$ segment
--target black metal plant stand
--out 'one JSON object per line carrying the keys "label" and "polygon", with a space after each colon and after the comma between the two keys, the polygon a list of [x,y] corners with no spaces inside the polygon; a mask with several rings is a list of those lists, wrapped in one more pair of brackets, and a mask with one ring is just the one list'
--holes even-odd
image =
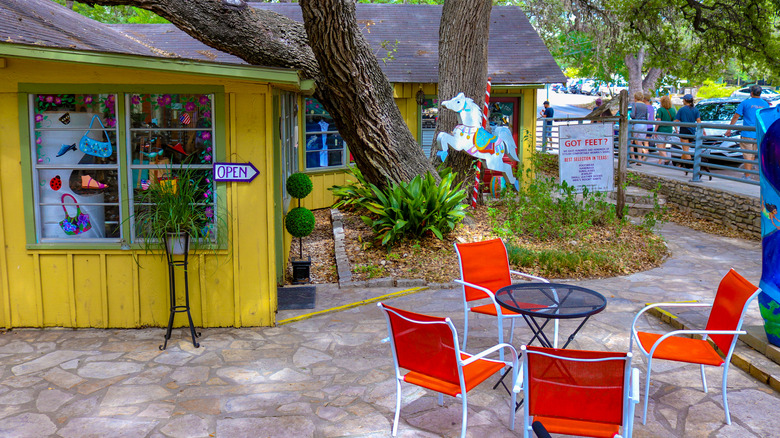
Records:
{"label": "black metal plant stand", "polygon": [[[164,344],[159,346],[160,350],[166,350],[167,343],[171,336],[173,326],[174,316],[178,313],[186,312],[188,318],[190,333],[192,338],[193,346],[198,349],[199,345],[195,338],[202,336],[200,332],[196,332],[190,311],[188,283],[188,273],[189,235],[184,237],[183,254],[176,259],[171,247],[173,244],[170,238],[166,241],[165,247],[169,278],[170,306],[170,314]],[[184,305],[177,305],[175,279],[175,268],[182,267],[184,275],[184,293],[185,301]]]}

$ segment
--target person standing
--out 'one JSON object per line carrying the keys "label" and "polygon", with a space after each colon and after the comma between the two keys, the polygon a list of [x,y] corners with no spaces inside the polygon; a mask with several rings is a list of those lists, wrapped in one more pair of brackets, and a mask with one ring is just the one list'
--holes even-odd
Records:
{"label": "person standing", "polygon": [[644,92],[643,97],[643,102],[646,106],[648,111],[648,115],[647,120],[649,121],[646,126],[647,126],[647,141],[648,151],[651,155],[654,151],[653,151],[648,148],[653,148],[656,146],[654,141],[655,131],[656,126],[651,122],[655,120],[655,115],[656,111],[653,105],[651,100],[652,96],[649,92]]}
{"label": "person standing", "polygon": [[[643,102],[644,94],[642,91],[637,91],[634,95],[635,102],[633,104],[630,115],[632,120],[639,122],[634,125],[633,134],[635,146],[635,152],[634,159],[637,161],[646,161],[646,157],[637,154],[647,154],[647,143],[644,141],[647,136],[647,128],[648,112],[647,105]],[[637,165],[641,165],[639,162]]]}
{"label": "person standing", "polygon": [[[756,119],[758,110],[769,107],[769,105],[764,99],[760,98],[762,91],[762,87],[758,85],[754,85],[750,87],[750,97],[739,104],[730,122],[733,126],[741,115],[743,119],[743,126],[749,126],[756,127]],[[754,151],[753,153],[743,153],[743,159],[747,160],[749,155],[752,158],[756,156],[757,146],[755,142],[756,138],[756,131],[740,131],[740,137],[743,142],[740,142],[740,149]],[[754,170],[756,166],[751,162],[747,162],[743,164],[745,170]],[[731,128],[724,133],[726,137],[731,136]],[[749,173],[745,172],[743,179],[750,179]],[[748,139],[753,140],[752,142],[743,141]]]}
{"label": "person standing", "polygon": [[[701,123],[700,113],[693,105],[693,97],[690,93],[683,96],[683,105],[677,112],[673,121],[685,123]],[[679,133],[681,134],[680,141],[684,152],[688,152],[690,143],[692,143],[693,137],[695,135],[696,127],[679,127]],[[682,159],[687,160],[691,160],[691,155],[682,154]],[[705,135],[704,130],[702,130],[702,134]],[[683,137],[687,135],[691,137]]]}
{"label": "person standing", "polygon": [[[671,161],[665,160],[667,158],[671,158],[671,153],[667,154],[665,150],[671,148],[671,142],[674,141],[672,126],[658,126],[656,132],[659,148],[663,150],[659,150],[659,164],[671,164]],[[671,97],[667,95],[660,98],[661,108],[657,109],[655,118],[657,121],[670,122],[674,120],[677,111],[671,106]]]}
{"label": "person standing", "polygon": [[554,109],[550,105],[549,101],[544,101],[543,103],[544,109],[540,111],[540,116],[549,119],[544,121],[543,130],[543,139],[547,139],[547,144],[552,144],[551,132],[552,128],[552,119],[554,115]]}

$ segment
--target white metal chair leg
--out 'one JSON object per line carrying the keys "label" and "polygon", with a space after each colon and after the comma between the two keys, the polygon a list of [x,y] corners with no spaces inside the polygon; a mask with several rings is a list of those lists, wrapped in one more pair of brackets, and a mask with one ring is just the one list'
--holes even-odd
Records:
{"label": "white metal chair leg", "polygon": [[701,379],[702,377],[703,392],[705,393],[709,392],[708,391],[706,380],[706,377],[704,367],[704,365],[700,365]]}
{"label": "white metal chair leg", "polygon": [[463,393],[465,394],[462,394],[462,427],[461,438],[465,438],[466,434],[467,424],[467,394]]}
{"label": "white metal chair leg", "polygon": [[470,310],[466,306],[465,313],[464,324],[464,328],[463,343],[462,350],[466,351],[467,345],[468,334],[469,316]]}
{"label": "white metal chair leg", "polygon": [[647,424],[646,423],[647,414],[649,398],[649,389],[651,373],[651,367],[652,361],[648,359],[646,380],[645,389],[645,396],[642,421],[643,425]]}
{"label": "white metal chair leg", "polygon": [[[496,318],[498,331],[498,343],[500,344],[504,342],[503,339],[503,320],[500,316]],[[504,362],[504,350],[503,348],[499,350],[499,360],[503,362]],[[464,349],[465,351],[465,346]]]}
{"label": "white metal chair leg", "polygon": [[554,348],[558,348],[558,336],[559,324],[559,320],[555,318],[554,323],[554,335],[553,346]]}
{"label": "white metal chair leg", "polygon": [[396,409],[393,426],[392,431],[392,436],[396,436],[399,419],[400,414],[401,402],[401,398],[402,396],[401,391],[400,380],[396,378],[396,388],[397,392]]}
{"label": "white metal chair leg", "polygon": [[724,365],[724,369],[722,379],[722,396],[726,419],[726,423],[731,426],[730,412],[728,404],[727,395],[727,381],[728,363]]}
{"label": "white metal chair leg", "polygon": [[[516,411],[516,406],[517,392],[514,391],[514,388],[512,388],[511,394],[510,411],[510,430],[515,431]],[[519,363],[518,366],[513,368],[512,373],[512,378],[513,386],[515,385],[517,381],[518,371],[519,370],[515,369],[520,367]]]}
{"label": "white metal chair leg", "polygon": [[440,393],[438,395],[438,404],[439,406],[443,406],[443,395],[444,394]]}
{"label": "white metal chair leg", "polygon": [[513,337],[513,333],[515,328],[515,324],[516,318],[512,318],[511,320],[511,324],[509,340],[508,343],[511,344],[512,344]]}

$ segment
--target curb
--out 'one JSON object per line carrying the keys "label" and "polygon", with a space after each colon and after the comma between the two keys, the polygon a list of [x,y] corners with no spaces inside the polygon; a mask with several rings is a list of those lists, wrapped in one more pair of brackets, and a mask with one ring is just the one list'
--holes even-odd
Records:
{"label": "curb", "polygon": [[388,299],[396,298],[428,290],[430,288],[424,287],[417,287],[383,295],[344,305],[318,311],[282,320],[277,322],[275,326],[279,326],[303,320],[309,319],[313,317],[329,313],[333,313],[369,304]]}
{"label": "curb", "polygon": [[396,279],[389,277],[380,278],[361,281],[353,281],[350,262],[346,251],[343,215],[337,208],[330,209],[334,240],[334,251],[336,262],[339,288],[381,288],[404,287],[426,287],[432,289],[450,289],[458,287],[458,284],[454,282],[442,283],[429,283],[422,279],[408,279],[404,278]]}
{"label": "curb", "polygon": [[[743,327],[748,334],[739,336],[739,340],[732,355],[731,363],[749,374],[757,380],[769,386],[776,391],[780,393],[780,348],[767,343],[765,333],[762,340],[763,329],[757,326]],[[647,312],[677,330],[696,329],[689,322],[669,311],[654,307]],[[715,347],[718,352],[723,355],[722,351]],[[699,335],[693,335],[701,339]]]}

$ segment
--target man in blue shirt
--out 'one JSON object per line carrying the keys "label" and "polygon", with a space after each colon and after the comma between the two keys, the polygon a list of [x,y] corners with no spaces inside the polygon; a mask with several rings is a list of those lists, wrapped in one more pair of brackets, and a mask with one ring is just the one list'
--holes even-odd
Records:
{"label": "man in blue shirt", "polygon": [[[741,102],[731,120],[729,124],[734,125],[741,115],[743,119],[743,126],[749,126],[756,127],[757,111],[763,108],[769,107],[769,105],[764,99],[760,98],[762,91],[762,87],[758,85],[754,85],[750,87],[751,97]],[[741,131],[740,134],[741,139],[750,139],[754,142],[740,142],[740,147],[744,150],[757,151],[756,136],[756,131]],[[754,170],[755,166],[751,163],[744,163],[744,170]],[[754,153],[743,153],[743,159],[749,159],[748,156],[753,158],[757,155]],[[749,173],[745,173],[743,179],[750,179]],[[728,138],[731,134],[730,128],[725,134]]]}
{"label": "man in blue shirt", "polygon": [[[544,101],[543,103],[544,109],[540,111],[540,116],[545,118],[550,119],[554,116],[554,109],[550,105],[549,101]],[[547,137],[547,143],[552,144],[551,132],[552,124],[552,120],[545,120],[543,128],[543,139]]]}

